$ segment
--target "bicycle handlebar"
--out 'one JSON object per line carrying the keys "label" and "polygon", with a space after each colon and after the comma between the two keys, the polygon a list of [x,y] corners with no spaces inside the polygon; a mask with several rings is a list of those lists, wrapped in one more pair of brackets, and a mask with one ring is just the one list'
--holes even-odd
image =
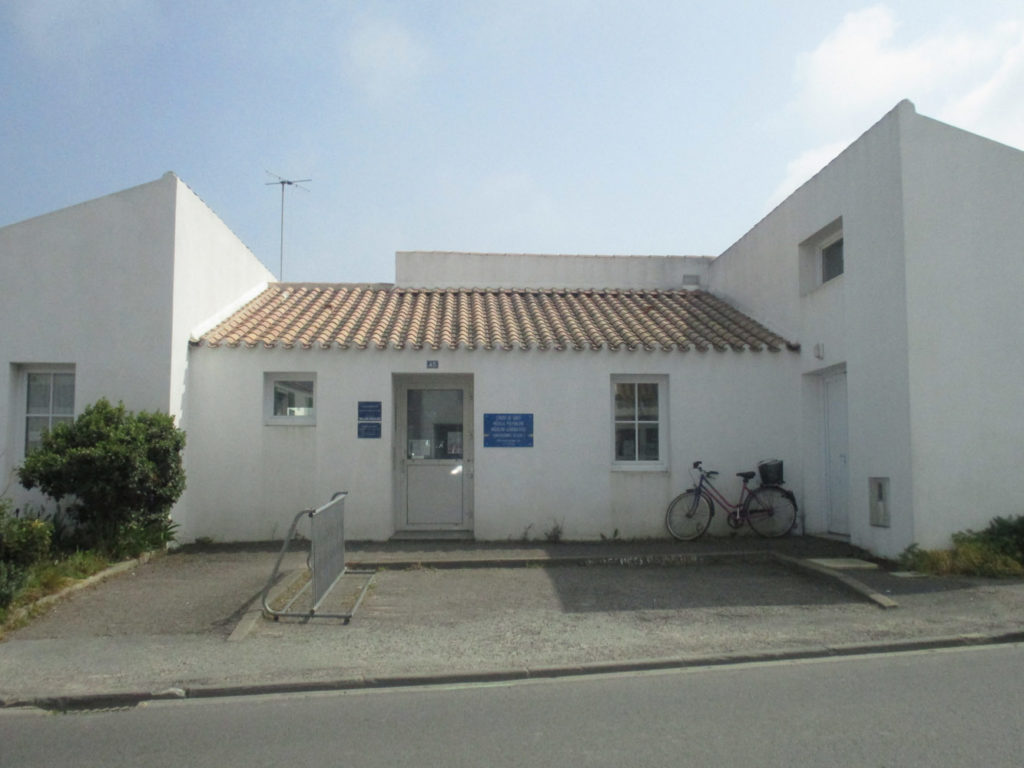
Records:
{"label": "bicycle handlebar", "polygon": [[703,475],[707,477],[716,477],[719,473],[718,471],[710,470],[706,470],[702,468],[702,461],[698,460],[693,463],[692,467],[697,470]]}

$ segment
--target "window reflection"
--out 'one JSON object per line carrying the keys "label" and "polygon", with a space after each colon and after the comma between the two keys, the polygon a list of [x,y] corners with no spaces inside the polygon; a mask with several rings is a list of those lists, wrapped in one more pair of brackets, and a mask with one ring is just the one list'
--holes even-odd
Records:
{"label": "window reflection", "polygon": [[462,390],[419,389],[407,391],[407,459],[463,459],[463,394]]}

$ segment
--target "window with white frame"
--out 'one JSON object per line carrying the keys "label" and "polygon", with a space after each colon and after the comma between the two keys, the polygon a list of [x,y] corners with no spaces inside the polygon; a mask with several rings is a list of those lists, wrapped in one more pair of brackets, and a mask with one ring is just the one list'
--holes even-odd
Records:
{"label": "window with white frame", "polygon": [[613,462],[620,467],[644,467],[649,468],[662,465],[666,459],[665,450],[667,433],[665,377],[623,376],[613,376],[612,381],[613,415]]}
{"label": "window with white frame", "polygon": [[264,383],[264,414],[266,424],[295,425],[314,425],[316,420],[316,375],[312,373],[266,373]]}
{"label": "window with white frame", "polygon": [[28,454],[40,447],[43,434],[61,423],[71,423],[74,419],[75,385],[74,366],[47,366],[37,368],[33,367],[24,369],[25,434],[24,455]]}

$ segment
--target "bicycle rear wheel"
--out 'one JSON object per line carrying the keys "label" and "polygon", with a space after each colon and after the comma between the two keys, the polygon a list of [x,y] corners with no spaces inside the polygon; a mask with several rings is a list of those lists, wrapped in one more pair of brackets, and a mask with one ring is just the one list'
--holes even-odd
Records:
{"label": "bicycle rear wheel", "polygon": [[713,513],[713,505],[710,499],[703,494],[698,494],[692,489],[677,496],[670,504],[666,513],[666,526],[670,534],[677,539],[686,541],[698,539],[707,529]]}
{"label": "bicycle rear wheel", "polygon": [[751,528],[762,537],[779,537],[785,535],[794,527],[796,520],[796,506],[791,493],[780,488],[769,486],[751,491],[745,506],[745,515]]}

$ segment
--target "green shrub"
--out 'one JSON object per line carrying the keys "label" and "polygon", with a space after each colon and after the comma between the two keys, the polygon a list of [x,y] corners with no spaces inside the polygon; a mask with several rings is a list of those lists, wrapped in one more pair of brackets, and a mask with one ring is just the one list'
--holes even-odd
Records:
{"label": "green shrub", "polygon": [[134,558],[149,550],[162,548],[174,540],[174,534],[178,525],[166,517],[161,519],[150,520],[144,523],[136,521],[131,521],[118,528],[113,539],[109,544],[107,551],[114,559]]}
{"label": "green shrub", "polygon": [[47,557],[50,552],[53,529],[51,525],[45,521],[33,518],[20,518],[12,516],[0,509],[0,560],[17,566],[26,567]]}
{"label": "green shrub", "polygon": [[25,570],[21,567],[12,563],[0,561],[0,612],[3,612],[12,602],[25,582],[26,575]]}
{"label": "green shrub", "polygon": [[912,570],[940,575],[957,574],[999,578],[1024,576],[1024,515],[1013,518],[995,518],[984,530],[977,532],[970,530],[956,533],[952,535],[953,548],[948,550],[922,550],[915,544],[907,548],[900,556],[901,566]]}
{"label": "green shrub", "polygon": [[1000,551],[989,543],[977,540],[970,540],[957,543],[954,548],[954,567],[956,573],[975,575],[993,578],[1015,577],[1024,575],[1024,565]]}
{"label": "green shrub", "polygon": [[987,528],[977,534],[978,538],[996,550],[1020,563],[1024,563],[1024,516],[1017,516],[1012,518],[996,517],[989,524]]}
{"label": "green shrub", "polygon": [[146,548],[161,546],[174,531],[169,522],[169,511],[186,487],[181,455],[185,442],[185,433],[174,426],[173,417],[166,414],[127,411],[123,404],[113,406],[104,398],[86,408],[72,423],[62,423],[43,435],[41,447],[29,454],[18,471],[22,485],[30,489],[37,486],[51,498],[71,500],[66,512],[78,523],[79,545],[98,547],[107,552],[122,549],[121,543],[126,537],[134,541],[145,540]]}

